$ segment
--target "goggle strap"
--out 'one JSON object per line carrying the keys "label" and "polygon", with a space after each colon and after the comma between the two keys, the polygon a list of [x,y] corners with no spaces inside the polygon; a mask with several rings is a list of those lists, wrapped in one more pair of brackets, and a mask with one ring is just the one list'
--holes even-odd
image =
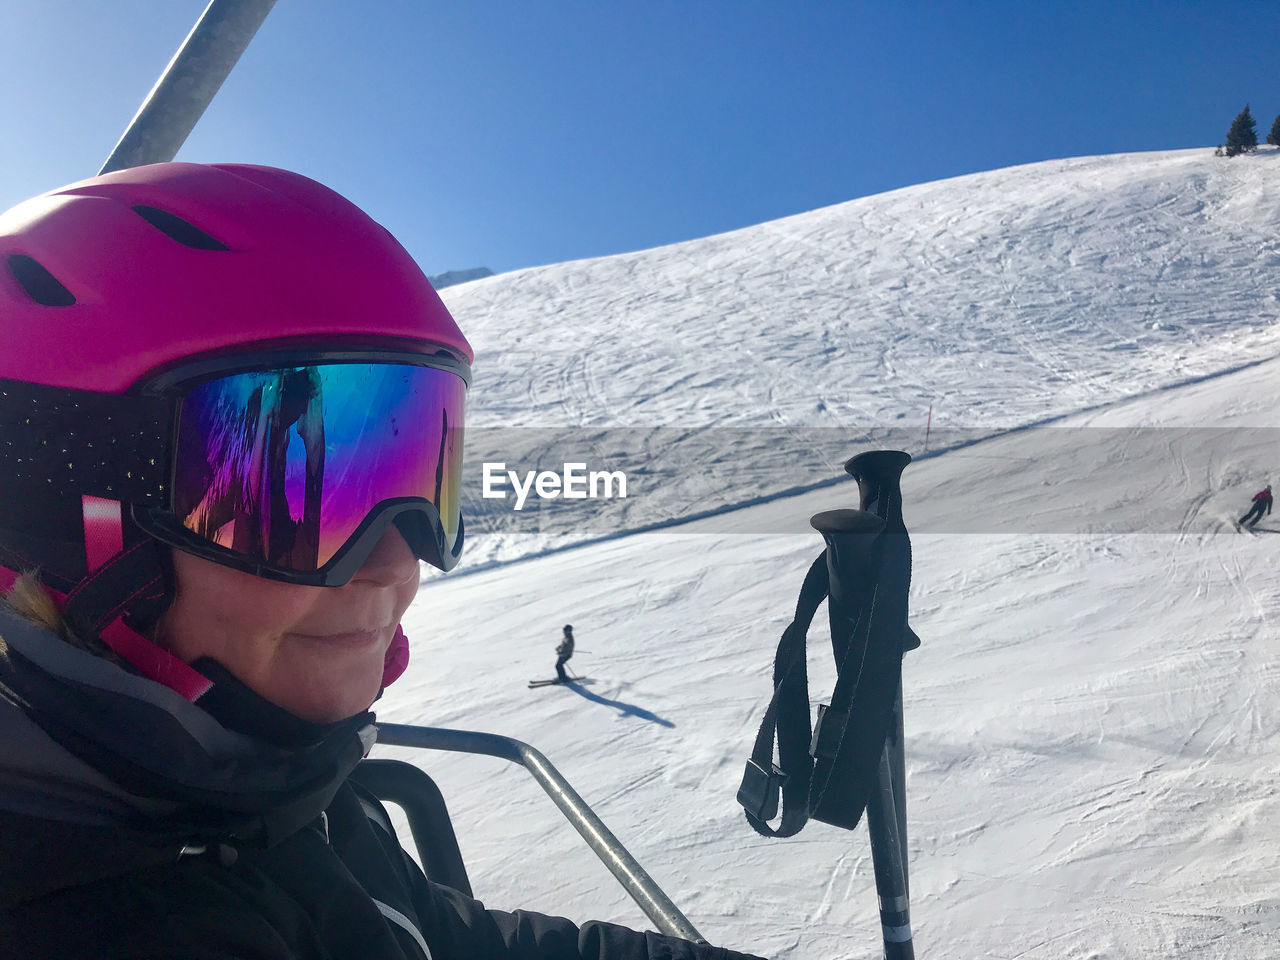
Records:
{"label": "goggle strap", "polygon": [[156,551],[164,548],[148,538],[103,557],[110,546],[123,540],[123,526],[119,502],[99,500],[86,505],[85,526],[86,555],[91,567],[89,575],[68,594],[62,613],[73,629],[86,629],[150,680],[163,684],[192,702],[209,690],[213,683],[188,665],[128,626],[122,619],[136,601],[153,596],[163,577]]}
{"label": "goggle strap", "polygon": [[121,501],[106,499],[89,495],[82,495],[82,510],[87,571],[91,575],[123,550],[123,527]]}
{"label": "goggle strap", "polygon": [[121,618],[116,618],[99,632],[100,639],[118,655],[130,663],[149,679],[167,686],[189,701],[195,702],[212,687],[212,682],[187,664],[127,626]]}
{"label": "goggle strap", "polygon": [[7,594],[13,587],[21,576],[21,571],[5,566],[0,566],[0,594]]}
{"label": "goggle strap", "polygon": [[161,575],[153,551],[157,547],[151,540],[141,540],[113,555],[76,585],[67,596],[63,614],[76,628],[86,628],[95,634],[122,613],[132,601],[154,587]]}

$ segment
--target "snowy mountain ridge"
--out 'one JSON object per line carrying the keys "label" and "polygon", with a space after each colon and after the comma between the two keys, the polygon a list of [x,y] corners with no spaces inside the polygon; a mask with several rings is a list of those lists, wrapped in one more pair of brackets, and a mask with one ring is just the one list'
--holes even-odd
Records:
{"label": "snowy mountain ridge", "polygon": [[494,274],[488,267],[480,267],[457,270],[450,270],[427,276],[432,286],[438,290],[451,286],[491,276]]}

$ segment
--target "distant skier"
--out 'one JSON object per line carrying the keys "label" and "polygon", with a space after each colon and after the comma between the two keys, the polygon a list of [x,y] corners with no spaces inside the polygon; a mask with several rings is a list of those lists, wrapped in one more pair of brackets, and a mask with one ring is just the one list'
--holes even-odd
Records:
{"label": "distant skier", "polygon": [[571,625],[564,625],[563,630],[563,637],[556,649],[557,659],[555,667],[559,681],[566,682],[570,679],[563,666],[573,655],[575,643]]}
{"label": "distant skier", "polygon": [[1237,523],[1253,528],[1264,514],[1270,514],[1272,507],[1272,499],[1271,486],[1267,485],[1264,490],[1255,494],[1251,508]]}

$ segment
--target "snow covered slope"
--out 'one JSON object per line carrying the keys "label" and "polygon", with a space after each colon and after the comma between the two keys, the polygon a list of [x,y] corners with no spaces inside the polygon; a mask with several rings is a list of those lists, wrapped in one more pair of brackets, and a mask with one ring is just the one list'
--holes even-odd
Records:
{"label": "snow covered slope", "polygon": [[[611,534],[789,488],[800,471],[830,471],[847,441],[896,430],[895,444],[921,439],[931,405],[934,427],[984,431],[1030,423],[1148,391],[1276,353],[1280,329],[1280,242],[1273,227],[1280,218],[1280,152],[1271,148],[1229,161],[1202,149],[1051,161],[919,185],[704,239],[618,256],[528,269],[450,288],[442,293],[477,348],[468,490],[478,492],[481,460],[502,461],[530,470],[540,450],[558,467],[563,450],[647,474],[660,498],[639,494],[626,503],[577,503],[571,511],[516,514],[508,502],[471,497],[467,505],[475,532]],[[472,560],[513,556],[542,542],[507,538],[480,545]],[[624,430],[657,427],[719,427],[698,435],[696,451],[675,431]],[[714,466],[715,484],[707,485],[688,465],[691,456]],[[759,435],[726,429],[748,425],[772,429]]]}
{"label": "snow covered slope", "polygon": [[736,423],[858,427],[908,417],[921,424],[931,402],[939,422],[965,426],[1010,425],[1080,408],[1269,353],[1277,334],[1268,328],[1280,315],[1279,152],[1269,149],[1227,162],[1202,149],[1049,161],[910,187],[707,238],[624,255],[522,270],[449,289],[444,295],[478,348],[474,425],[624,425]]}
{"label": "snow covered slope", "polygon": [[[1280,637],[1276,628],[1278,518],[1256,537],[1234,533],[1229,523],[1275,468],[1280,379],[1276,331],[1275,151],[1226,162],[1203,150],[1054,162],[930,184],[676,247],[495,277],[448,290],[450,304],[480,349],[474,407],[486,424],[842,424],[849,443],[814,483],[837,475],[839,458],[865,449],[858,427],[884,427],[936,400],[935,418],[994,436],[920,458],[904,475],[905,512],[915,548],[911,622],[924,642],[905,668],[912,911],[921,958],[1272,958],[1280,936]],[[381,719],[509,733],[544,750],[711,941],[785,958],[879,957],[877,912],[867,835],[813,824],[791,841],[757,838],[733,798],[768,696],[772,653],[820,538],[800,532],[814,511],[857,504],[850,482],[688,524],[427,582],[406,621],[415,660],[379,706]],[[423,762],[446,790],[478,896],[490,903],[645,925],[645,920],[524,773],[494,760],[379,750]],[[560,625],[572,621],[583,652],[572,662],[593,684],[528,691],[524,680],[550,674]],[[810,638],[811,693],[823,700],[834,677],[820,628]],[[1060,414],[1051,426],[994,434]]]}

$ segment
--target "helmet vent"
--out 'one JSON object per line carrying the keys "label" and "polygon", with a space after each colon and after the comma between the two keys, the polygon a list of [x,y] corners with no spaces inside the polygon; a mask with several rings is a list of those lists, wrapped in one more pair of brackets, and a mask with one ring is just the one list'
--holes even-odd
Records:
{"label": "helmet vent", "polygon": [[154,207],[143,205],[137,205],[132,208],[149,223],[174,240],[188,247],[204,250],[217,251],[228,251],[227,246],[189,222],[167,211]]}
{"label": "helmet vent", "polygon": [[13,275],[32,299],[45,306],[70,306],[76,303],[76,297],[43,266],[29,255],[13,254],[8,257],[8,266]]}

